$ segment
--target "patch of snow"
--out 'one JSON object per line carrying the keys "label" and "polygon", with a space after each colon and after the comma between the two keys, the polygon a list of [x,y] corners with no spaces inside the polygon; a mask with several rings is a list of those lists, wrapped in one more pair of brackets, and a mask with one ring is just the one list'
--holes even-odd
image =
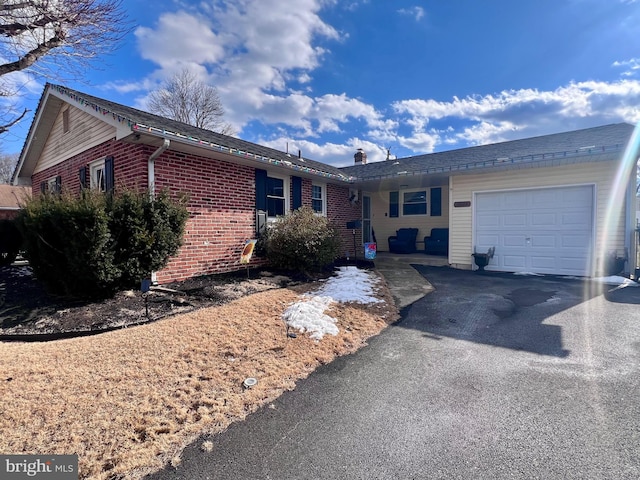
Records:
{"label": "patch of snow", "polygon": [[16,276],[23,277],[32,276],[33,272],[30,266],[20,266],[14,270],[16,275]]}
{"label": "patch of snow", "polygon": [[353,266],[348,266],[344,267],[339,267],[337,275],[330,278],[326,281],[325,285],[317,291],[309,294],[314,295],[330,297],[336,301],[341,302],[376,303],[382,301],[375,297],[374,287],[378,282],[378,278],[368,272]]}
{"label": "patch of snow", "polygon": [[298,329],[301,333],[310,332],[310,338],[317,340],[321,340],[325,334],[338,335],[338,329],[336,325],[336,319],[324,314],[324,312],[334,301],[331,297],[313,296],[307,300],[299,301],[288,307],[282,315],[282,317],[286,324],[293,328]]}
{"label": "patch of snow", "polygon": [[544,275],[532,272],[514,272],[514,275],[525,276],[542,276]]}
{"label": "patch of snow", "polygon": [[624,287],[636,287],[640,286],[639,284],[632,280],[625,277],[615,276],[609,276],[605,277],[597,277],[591,278],[591,281],[602,283],[609,285],[614,285]]}
{"label": "patch of snow", "polygon": [[375,303],[382,301],[375,297],[374,287],[379,279],[372,274],[352,266],[339,268],[335,276],[329,278],[319,290],[306,294],[303,300],[299,301],[288,307],[282,315],[284,322],[291,327],[297,329],[301,332],[310,332],[310,337],[316,340],[322,339],[325,334],[337,335],[339,330],[336,324],[336,319],[324,314],[331,304],[337,302]]}

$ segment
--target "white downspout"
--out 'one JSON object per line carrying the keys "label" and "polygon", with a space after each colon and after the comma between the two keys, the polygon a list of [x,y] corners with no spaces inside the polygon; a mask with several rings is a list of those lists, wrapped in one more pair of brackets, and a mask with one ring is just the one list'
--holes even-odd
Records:
{"label": "white downspout", "polygon": [[[148,160],[148,189],[151,199],[155,199],[155,160],[168,148],[170,144],[170,140],[165,138],[162,145],[152,153]],[[157,284],[157,277],[156,272],[151,272],[151,280],[152,284]]]}
{"label": "white downspout", "polygon": [[170,140],[165,138],[162,145],[155,151],[151,155],[148,160],[148,186],[149,194],[152,199],[155,198],[155,174],[154,161],[168,148],[170,144]]}

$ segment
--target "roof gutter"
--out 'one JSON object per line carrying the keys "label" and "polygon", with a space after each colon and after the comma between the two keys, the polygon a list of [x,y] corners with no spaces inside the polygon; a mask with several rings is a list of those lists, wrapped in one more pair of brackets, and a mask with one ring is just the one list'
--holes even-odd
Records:
{"label": "roof gutter", "polygon": [[155,161],[170,145],[170,139],[165,138],[162,145],[155,151],[151,155],[148,160],[148,186],[149,194],[152,199],[155,198]]}
{"label": "roof gutter", "polygon": [[354,177],[344,174],[333,173],[317,169],[314,167],[305,167],[293,163],[287,160],[272,158],[271,157],[214,143],[183,135],[173,134],[169,132],[152,127],[148,127],[140,124],[135,124],[132,128],[134,132],[165,139],[169,136],[176,142],[197,147],[212,152],[218,152],[235,157],[238,157],[267,165],[272,165],[287,169],[296,172],[304,172],[317,177],[322,177],[331,179],[346,183],[353,183]]}

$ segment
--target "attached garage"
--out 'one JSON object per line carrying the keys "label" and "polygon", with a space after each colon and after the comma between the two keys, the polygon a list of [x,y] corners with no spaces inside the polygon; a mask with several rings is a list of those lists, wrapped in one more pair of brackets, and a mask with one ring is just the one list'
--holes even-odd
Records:
{"label": "attached garage", "polygon": [[473,228],[474,244],[478,252],[484,252],[495,246],[495,256],[486,270],[569,275],[589,275],[591,253],[594,243],[594,185],[573,185],[560,187],[483,192],[476,192],[474,196],[474,211]]}

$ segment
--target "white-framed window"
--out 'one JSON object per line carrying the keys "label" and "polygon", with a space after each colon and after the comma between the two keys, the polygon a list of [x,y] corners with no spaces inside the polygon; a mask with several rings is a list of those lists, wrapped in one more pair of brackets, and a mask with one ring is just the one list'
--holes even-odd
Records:
{"label": "white-framed window", "polygon": [[57,176],[56,177],[52,177],[47,180],[46,183],[46,191],[52,194],[60,194],[61,192],[61,177]]}
{"label": "white-framed window", "polygon": [[427,215],[427,190],[420,190],[418,191],[402,192],[402,216],[421,215]]}
{"label": "white-framed window", "polygon": [[105,160],[103,159],[90,163],[89,165],[90,175],[90,188],[95,189],[102,192],[106,192],[105,171]]}
{"label": "white-framed window", "polygon": [[312,184],[312,207],[315,213],[321,215],[326,215],[326,185],[320,184]]}
{"label": "white-framed window", "polygon": [[272,218],[285,215],[288,211],[288,195],[289,187],[288,182],[284,177],[271,176],[267,176],[267,217]]}

